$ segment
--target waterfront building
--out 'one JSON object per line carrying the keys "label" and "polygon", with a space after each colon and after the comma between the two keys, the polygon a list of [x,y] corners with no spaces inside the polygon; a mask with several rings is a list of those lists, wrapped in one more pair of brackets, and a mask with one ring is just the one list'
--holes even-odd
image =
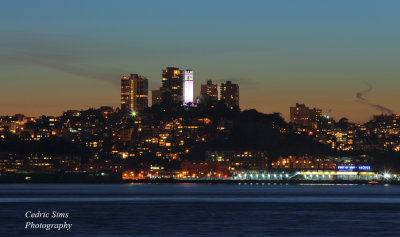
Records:
{"label": "waterfront building", "polygon": [[268,166],[268,157],[264,151],[240,151],[227,150],[223,151],[206,151],[206,161],[216,162],[220,162],[226,164],[230,166],[232,170],[245,169],[266,169]]}
{"label": "waterfront building", "polygon": [[214,177],[218,178],[227,177],[230,175],[229,166],[220,162],[182,162],[181,164],[181,168],[182,172],[179,174],[179,178],[193,178],[210,177]]}
{"label": "waterfront building", "polygon": [[262,181],[266,180],[271,181],[290,181],[288,180],[297,181],[323,182],[346,181],[362,181],[360,182],[376,181],[382,179],[382,176],[375,172],[367,170],[356,171],[326,170],[239,170],[239,171],[232,173],[231,179],[235,180],[252,181]]}
{"label": "waterfront building", "polygon": [[0,152],[0,170],[9,171],[52,171],[69,170],[73,170],[81,165],[81,160],[80,156],[68,155],[55,155],[43,153],[30,153],[8,152]]}
{"label": "waterfront building", "polygon": [[271,163],[271,168],[276,169],[336,169],[336,162],[333,161],[328,158],[321,157],[305,156],[295,157],[297,156],[291,156],[283,157],[281,156],[276,160]]}

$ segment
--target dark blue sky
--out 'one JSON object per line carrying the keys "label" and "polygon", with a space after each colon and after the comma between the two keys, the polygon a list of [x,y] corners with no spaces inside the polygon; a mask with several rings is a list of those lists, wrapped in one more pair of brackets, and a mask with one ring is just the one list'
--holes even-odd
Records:
{"label": "dark blue sky", "polygon": [[[254,108],[265,113],[280,112],[287,118],[290,106],[298,102],[322,109],[337,119],[344,116],[354,121],[366,121],[373,114],[382,113],[374,104],[386,107],[396,113],[400,112],[399,88],[400,62],[399,1],[340,0],[324,1],[155,1],[2,1],[0,11],[0,114],[24,113],[28,115],[52,114],[57,115],[68,109],[83,109],[104,105],[119,106],[119,79],[122,74],[136,73],[149,77],[151,89],[159,88],[161,81],[161,69],[173,65],[194,70],[195,86],[197,95],[201,84],[210,78],[218,82],[229,79],[240,84],[240,102],[243,109]],[[356,93],[364,90],[365,101],[356,98]]]}

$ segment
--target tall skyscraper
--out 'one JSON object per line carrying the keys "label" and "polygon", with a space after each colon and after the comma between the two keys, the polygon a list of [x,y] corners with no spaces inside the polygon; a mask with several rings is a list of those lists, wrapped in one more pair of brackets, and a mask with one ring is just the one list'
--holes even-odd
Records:
{"label": "tall skyscraper", "polygon": [[185,70],[184,73],[184,104],[189,104],[189,103],[193,104],[193,71],[191,70]]}
{"label": "tall skyscraper", "polygon": [[136,111],[140,111],[148,107],[148,79],[144,77],[137,74],[130,74],[130,76],[123,76],[121,79],[121,109],[123,110]]}
{"label": "tall skyscraper", "polygon": [[207,84],[202,84],[201,86],[201,90],[200,94],[206,98],[208,98],[212,100],[218,100],[218,85],[216,84],[212,84],[212,80],[207,80]]}
{"label": "tall skyscraper", "polygon": [[226,83],[222,83],[221,85],[220,92],[221,97],[220,99],[224,101],[228,108],[232,109],[236,106],[239,106],[239,86],[238,84],[234,84],[230,81],[226,81]]}
{"label": "tall skyscraper", "polygon": [[178,102],[183,100],[183,73],[179,68],[175,67],[167,67],[167,69],[163,70],[162,75],[162,87],[159,89],[161,90],[170,92],[174,101]]}

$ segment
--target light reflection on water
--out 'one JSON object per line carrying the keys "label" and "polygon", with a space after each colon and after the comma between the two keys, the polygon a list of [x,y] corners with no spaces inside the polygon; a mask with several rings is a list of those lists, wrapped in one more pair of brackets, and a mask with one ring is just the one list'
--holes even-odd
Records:
{"label": "light reflection on water", "polygon": [[[9,233],[14,235],[61,236],[143,236],[189,236],[194,235],[213,236],[217,235],[254,236],[366,236],[387,235],[400,236],[400,186],[344,185],[327,186],[323,185],[249,185],[239,185],[173,184],[100,184],[96,185],[80,184],[1,184],[0,189],[0,233]],[[26,221],[23,214],[28,210],[69,212],[70,216],[67,221],[75,225],[70,231],[26,231],[23,227]]]}

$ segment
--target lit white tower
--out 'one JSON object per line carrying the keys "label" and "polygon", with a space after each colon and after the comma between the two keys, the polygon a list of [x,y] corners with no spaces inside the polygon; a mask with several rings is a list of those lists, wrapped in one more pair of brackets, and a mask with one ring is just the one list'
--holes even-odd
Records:
{"label": "lit white tower", "polygon": [[193,105],[193,70],[185,70],[184,73],[184,104],[192,103]]}

